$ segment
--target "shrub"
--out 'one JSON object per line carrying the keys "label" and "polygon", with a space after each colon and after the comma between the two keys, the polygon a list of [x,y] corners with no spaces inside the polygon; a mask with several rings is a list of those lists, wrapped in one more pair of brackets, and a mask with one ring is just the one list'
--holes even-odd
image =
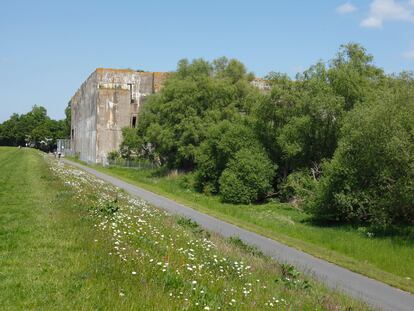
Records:
{"label": "shrub", "polygon": [[267,194],[272,188],[271,183],[274,176],[275,168],[268,158],[261,150],[244,148],[237,152],[234,158],[229,163],[227,167],[223,172],[220,178],[220,191],[223,202],[236,203],[240,203],[247,204],[252,202],[256,202],[265,198]]}
{"label": "shrub", "polygon": [[264,257],[264,256],[263,252],[259,250],[256,246],[254,246],[247,244],[243,241],[237,236],[232,236],[227,239],[227,240],[229,243],[237,247],[247,253],[248,253],[253,256]]}
{"label": "shrub", "polygon": [[219,178],[229,162],[235,155],[240,150],[244,148],[255,149],[259,148],[260,144],[253,129],[246,123],[239,120],[231,122],[229,120],[225,120],[212,127],[211,127],[205,140],[198,149],[196,159],[197,165],[196,182],[195,186],[198,191],[206,193],[217,193],[219,190]]}
{"label": "shrub", "polygon": [[244,65],[235,60],[229,60],[222,58],[210,63],[199,58],[190,63],[186,60],[180,61],[176,72],[170,75],[160,92],[149,97],[145,104],[140,112],[137,128],[138,141],[128,145],[138,147],[138,153],[153,158],[158,158],[161,164],[165,164],[170,168],[182,169],[187,171],[195,169],[197,152],[198,148],[205,138],[209,129],[222,120],[231,120],[245,114],[251,105],[254,97],[260,92],[250,84],[251,75],[246,72]]}
{"label": "shrub", "polygon": [[317,183],[316,179],[312,176],[309,171],[304,170],[291,173],[286,179],[283,183],[280,188],[281,195],[285,200],[293,202],[300,207],[306,202],[312,199]]}
{"label": "shrub", "polygon": [[190,191],[194,190],[194,174],[192,173],[188,173],[179,175],[177,180],[180,187],[188,191]]}
{"label": "shrub", "polygon": [[301,273],[293,266],[289,264],[281,264],[281,270],[282,276],[280,279],[276,279],[276,281],[281,281],[286,287],[291,288],[303,289],[307,289],[311,288],[311,284],[306,280],[301,279],[300,277]]}
{"label": "shrub", "polygon": [[112,151],[108,153],[107,158],[108,160],[113,161],[118,159],[122,157],[121,156],[119,152],[117,151]]}
{"label": "shrub", "polygon": [[342,129],[342,138],[331,162],[325,165],[323,176],[319,184],[316,196],[309,206],[311,212],[318,218],[333,221],[361,222],[384,228],[394,223],[414,223],[414,94],[410,96],[398,97],[391,99],[382,98],[381,102],[363,106],[359,106],[349,114]]}
{"label": "shrub", "polygon": [[116,199],[106,202],[104,205],[100,210],[103,214],[111,216],[117,212],[119,208],[118,203],[118,197],[114,198]]}

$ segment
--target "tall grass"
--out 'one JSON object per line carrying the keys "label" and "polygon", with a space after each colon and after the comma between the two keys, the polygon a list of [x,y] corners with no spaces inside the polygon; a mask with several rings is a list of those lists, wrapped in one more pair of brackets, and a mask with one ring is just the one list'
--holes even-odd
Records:
{"label": "tall grass", "polygon": [[309,215],[297,209],[291,204],[272,202],[256,205],[235,205],[222,203],[219,197],[206,195],[195,192],[192,187],[192,175],[162,174],[154,170],[138,170],[115,167],[103,168],[96,166],[97,169],[168,197],[199,210],[275,239],[314,255],[389,284],[414,293],[414,227],[400,227],[394,232],[380,236],[370,232],[368,228],[351,226],[332,226],[317,224],[312,222]]}
{"label": "tall grass", "polygon": [[204,231],[190,221],[172,217],[79,170],[68,168],[57,162],[42,159],[40,154],[32,150],[0,148],[0,162],[3,172],[0,176],[0,198],[1,226],[0,253],[2,260],[0,268],[0,298],[3,310],[50,309],[79,310],[209,310],[226,309],[249,310],[274,309],[327,310],[365,309],[365,306],[339,294],[329,291],[317,283],[299,276],[293,267],[284,267],[234,241],[228,241]]}

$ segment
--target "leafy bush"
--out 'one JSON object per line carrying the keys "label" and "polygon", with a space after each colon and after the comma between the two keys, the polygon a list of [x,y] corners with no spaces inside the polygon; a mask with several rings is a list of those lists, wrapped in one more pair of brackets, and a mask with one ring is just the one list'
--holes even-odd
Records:
{"label": "leafy bush", "polygon": [[311,175],[309,171],[298,171],[290,174],[286,179],[281,186],[281,195],[285,200],[293,202],[299,206],[302,206],[306,202],[310,200],[314,195],[315,189],[317,182],[315,178]]}
{"label": "leafy bush", "polygon": [[139,153],[140,149],[142,146],[142,140],[137,134],[137,129],[135,128],[129,128],[127,127],[122,129],[122,132],[123,140],[120,146],[119,155],[121,157],[125,159],[130,159],[135,157],[140,154]]}
{"label": "leafy bush", "polygon": [[107,158],[109,160],[113,161],[117,159],[121,158],[121,156],[119,152],[117,151],[112,151],[108,153]]}
{"label": "leafy bush", "polygon": [[392,98],[383,97],[380,102],[376,102],[359,106],[349,114],[342,129],[342,138],[331,162],[326,165],[324,174],[318,187],[317,195],[309,206],[312,213],[318,218],[331,221],[366,222],[375,226],[384,228],[394,223],[414,223],[414,94],[412,86],[411,91],[401,90]]}
{"label": "leafy bush", "polygon": [[119,208],[118,199],[117,197],[113,200],[109,201],[105,203],[103,207],[101,207],[100,212],[104,213],[103,214],[111,216],[111,215],[115,214],[118,210]]}
{"label": "leafy bush", "polygon": [[246,204],[264,199],[272,187],[271,183],[274,175],[275,168],[266,155],[261,150],[249,149],[244,148],[237,152],[234,158],[229,163],[227,167],[223,172],[219,180],[221,193],[223,202],[236,203],[241,203]]}
{"label": "leafy bush", "polygon": [[187,174],[183,174],[179,175],[177,180],[180,187],[188,191],[190,191],[194,190],[195,186],[194,183],[195,183],[194,178],[194,174],[192,173],[185,173]]}
{"label": "leafy bush", "polygon": [[254,130],[245,123],[238,121],[232,122],[225,120],[214,126],[210,129],[206,138],[199,148],[196,154],[197,171],[196,176],[196,189],[201,192],[208,193],[217,193],[219,190],[219,178],[229,162],[241,148],[257,149],[260,145],[256,137]]}
{"label": "leafy bush", "polygon": [[281,264],[281,269],[282,277],[278,279],[275,280],[277,281],[281,281],[285,286],[289,288],[293,288],[306,289],[311,288],[311,284],[306,280],[301,279],[300,277],[301,273],[292,265],[288,264]]}

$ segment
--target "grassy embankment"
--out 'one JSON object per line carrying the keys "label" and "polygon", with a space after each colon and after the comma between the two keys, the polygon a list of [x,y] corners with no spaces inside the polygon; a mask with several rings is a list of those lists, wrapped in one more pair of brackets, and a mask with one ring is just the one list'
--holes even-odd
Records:
{"label": "grassy embankment", "polygon": [[400,232],[384,236],[376,236],[371,234],[367,228],[350,226],[325,226],[312,223],[308,214],[294,208],[291,204],[273,202],[259,205],[234,205],[222,203],[217,196],[208,196],[196,192],[189,186],[184,175],[172,175],[162,176],[154,170],[141,170],[117,167],[104,168],[100,166],[94,166],[94,168],[167,197],[201,211],[282,242],[311,254],[404,290],[414,293],[414,228],[401,228]]}
{"label": "grassy embankment", "polygon": [[41,153],[30,149],[0,148],[0,165],[2,173],[0,177],[0,299],[3,310],[52,309],[81,310],[207,310],[228,309],[247,310],[276,309],[303,310],[362,310],[364,306],[344,296],[328,291],[321,285],[298,276],[293,268],[279,265],[236,240],[229,241],[203,231],[195,224],[184,219],[174,218],[79,170],[67,167],[49,159],[44,160]]}

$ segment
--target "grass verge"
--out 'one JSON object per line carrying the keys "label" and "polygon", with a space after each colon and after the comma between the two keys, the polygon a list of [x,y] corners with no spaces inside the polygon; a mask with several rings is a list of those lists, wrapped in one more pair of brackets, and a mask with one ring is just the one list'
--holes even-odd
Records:
{"label": "grass verge", "polygon": [[334,263],[401,289],[414,293],[414,229],[409,227],[402,228],[398,234],[383,236],[376,236],[363,227],[358,228],[351,226],[323,226],[312,223],[308,215],[296,209],[291,205],[283,203],[272,202],[260,205],[235,205],[222,203],[218,197],[201,194],[192,190],[189,176],[176,174],[168,175],[159,175],[155,170],[141,170],[116,167],[105,167],[94,165],[93,168],[179,202],[188,206],[244,228],[274,239],[318,257]]}
{"label": "grass verge", "polygon": [[365,310],[366,306],[347,297],[328,290],[316,282],[303,278],[292,266],[281,266],[235,239],[227,240],[204,231],[191,221],[172,217],[161,211],[127,195],[122,191],[83,172],[63,165],[34,150],[11,148],[0,148],[0,163],[2,170],[0,177],[0,277],[0,298],[3,310],[49,309],[78,310],[244,310],[265,310],[269,309],[288,310]]}

